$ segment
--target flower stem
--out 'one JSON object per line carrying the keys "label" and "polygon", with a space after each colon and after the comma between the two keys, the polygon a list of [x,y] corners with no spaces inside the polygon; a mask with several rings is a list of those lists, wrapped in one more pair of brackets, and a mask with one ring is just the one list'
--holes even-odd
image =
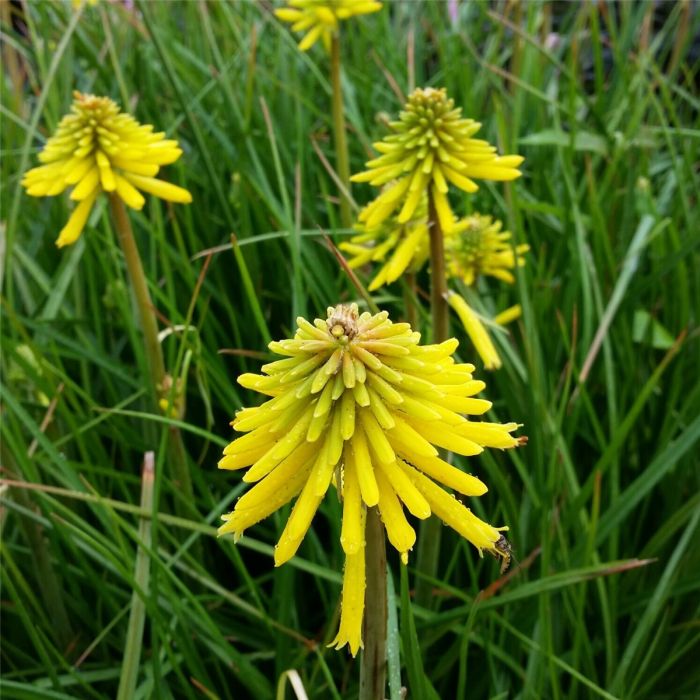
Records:
{"label": "flower stem", "polygon": [[[125,260],[129,278],[134,294],[141,324],[151,380],[151,395],[157,411],[160,397],[167,398],[166,373],[162,350],[158,337],[158,328],[155,308],[152,302],[141,260],[127,213],[123,201],[114,193],[110,193],[109,199],[113,219]],[[186,454],[179,429],[170,427],[169,456],[174,469],[178,487],[187,503],[192,504],[192,485],[186,459]]]}
{"label": "flower stem", "polygon": [[[446,297],[447,293],[444,252],[444,237],[437,214],[432,193],[430,191],[428,196],[429,210],[429,219],[431,270],[431,310],[433,329],[432,343],[440,343],[447,339],[449,334],[449,308]],[[432,517],[421,522],[416,564],[416,570],[425,577],[417,578],[415,600],[420,605],[428,607],[431,599],[432,583],[429,579],[435,578],[437,570],[441,537],[441,523],[436,517]]]}
{"label": "flower stem", "polygon": [[366,573],[367,585],[365,595],[364,629],[363,633],[364,645],[361,661],[359,700],[384,700],[386,680],[387,599],[387,567],[384,530],[377,507],[372,507],[367,510],[366,531]]}
{"label": "flower stem", "polygon": [[418,311],[416,303],[417,291],[417,285],[416,274],[412,272],[405,273],[405,282],[403,291],[404,303],[404,311],[407,321],[413,330],[418,330],[419,320],[418,315]]}
{"label": "flower stem", "polygon": [[332,38],[331,45],[331,71],[332,93],[332,113],[337,172],[345,191],[340,193],[340,205],[341,223],[344,228],[351,228],[353,221],[351,205],[349,198],[350,188],[350,172],[348,148],[345,129],[345,122],[341,83],[341,75],[340,44],[339,34],[335,33]]}
{"label": "flower stem", "polygon": [[449,333],[449,308],[447,300],[447,287],[445,269],[444,240],[443,232],[437,214],[432,193],[429,193],[429,219],[428,223],[430,235],[431,281],[431,307],[433,326],[433,343],[440,343],[448,339]]}
{"label": "flower stem", "polygon": [[151,376],[151,386],[153,397],[156,401],[162,389],[163,381],[165,377],[165,367],[161,348],[158,338],[158,331],[157,322],[144,271],[129,219],[123,202],[117,195],[112,193],[109,198],[111,210],[119,241],[123,252],[132,289],[134,293],[144,337],[145,348]]}

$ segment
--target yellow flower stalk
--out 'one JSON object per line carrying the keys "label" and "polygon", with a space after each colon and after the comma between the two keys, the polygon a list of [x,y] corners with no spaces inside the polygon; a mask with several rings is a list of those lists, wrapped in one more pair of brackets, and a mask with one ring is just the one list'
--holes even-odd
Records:
{"label": "yellow flower stalk", "polygon": [[510,241],[512,234],[507,231],[501,231],[503,222],[477,213],[459,220],[445,239],[445,254],[446,268],[448,276],[460,279],[468,286],[472,286],[480,275],[491,276],[510,284],[516,282],[512,270],[525,265],[524,255],[529,249],[529,245],[523,244],[513,247]]}
{"label": "yellow flower stalk", "polygon": [[72,187],[70,199],[78,203],[55,243],[60,247],[74,243],[81,234],[97,197],[103,192],[114,194],[132,209],[140,210],[146,201],[141,192],[150,193],[162,199],[180,203],[191,203],[191,194],[185,189],[155,178],[161,166],[175,162],[182,153],[177,141],[166,139],[163,132],[154,132],[152,125],[142,125],[130,115],[122,112],[117,104],[111,99],[75,91],[71,112],[62,118],[55,135],[49,138],[39,156],[42,165],[26,172],[22,183],[30,196],[55,196]]}
{"label": "yellow flower stalk", "polygon": [[355,228],[358,233],[348,241],[340,244],[340,249],[352,255],[347,263],[353,270],[370,262],[383,263],[376,275],[368,286],[370,292],[399,279],[406,271],[413,273],[419,271],[429,258],[429,241],[427,211],[427,200],[415,212],[415,217],[404,223],[399,223],[395,216],[373,228],[361,223],[356,223]]}
{"label": "yellow flower stalk", "polygon": [[[105,192],[109,203],[113,223],[122,252],[143,332],[144,352],[148,362],[153,407],[170,414],[179,407],[177,395],[174,407],[170,404],[172,380],[166,369],[158,332],[158,319],[125,205],[139,211],[146,202],[142,192],[150,193],[165,200],[189,204],[193,199],[187,190],[156,178],[161,166],[175,162],[182,154],[177,141],[167,139],[151,125],[142,125],[110,99],[74,91],[71,112],[62,118],[54,135],[49,138],[39,156],[42,165],[27,172],[22,183],[30,196],[56,196],[71,187],[70,199],[78,203],[55,242],[58,247],[73,244],[81,234],[97,198]],[[169,461],[186,504],[193,504],[191,481],[181,434],[177,428],[171,427],[168,441]]]}
{"label": "yellow flower stalk", "polygon": [[362,645],[365,579],[365,510],[377,507],[388,538],[405,563],[417,536],[404,511],[421,520],[435,514],[478,548],[500,557],[500,530],[481,520],[443,487],[452,489],[464,496],[480,496],[488,490],[481,481],[439,458],[437,446],[465,456],[479,455],[485,447],[513,448],[522,442],[511,434],[519,426],[515,423],[500,424],[471,419],[488,411],[492,403],[476,396],[486,384],[473,378],[474,365],[456,363],[453,355],[459,343],[454,338],[434,345],[420,345],[420,336],[407,323],[392,323],[386,312],[360,314],[356,304],[329,307],[326,319],[316,319],[313,324],[298,317],[295,338],[271,343],[268,347],[285,358],[265,365],[262,374],[244,374],[237,379],[240,385],[271,397],[260,406],[239,411],[231,425],[242,434],[225,448],[219,469],[247,469],[243,480],[254,485],[224,518],[218,533],[237,536],[296,497],[296,502],[275,549],[275,565],[280,566],[295,555],[329,486],[334,483],[343,501],[341,544],[346,556],[340,629],[333,643],[338,649],[347,644],[354,656]]}
{"label": "yellow flower stalk", "polygon": [[377,226],[398,209],[398,222],[403,223],[411,219],[424,194],[428,191],[434,204],[443,232],[448,233],[455,219],[447,197],[449,183],[468,193],[477,192],[477,179],[501,181],[513,180],[522,175],[518,169],[524,158],[517,155],[498,156],[495,148],[485,141],[472,138],[480,129],[481,123],[461,117],[461,108],[455,108],[445,89],[419,88],[411,94],[398,120],[388,124],[393,133],[373,145],[381,156],[366,163],[367,170],[351,177],[352,182],[367,182],[378,187],[392,183],[361,213],[360,220],[370,227]]}
{"label": "yellow flower stalk", "polygon": [[275,14],[279,19],[292,24],[291,30],[298,32],[307,32],[300,42],[298,47],[303,51],[307,51],[320,39],[327,51],[331,50],[332,37],[338,30],[340,22],[354,16],[373,13],[381,9],[381,2],[374,0],[289,0],[287,7],[276,9]]}

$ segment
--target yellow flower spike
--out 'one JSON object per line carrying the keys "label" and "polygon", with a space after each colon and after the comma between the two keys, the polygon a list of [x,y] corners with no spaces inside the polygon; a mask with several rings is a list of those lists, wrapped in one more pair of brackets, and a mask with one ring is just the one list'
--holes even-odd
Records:
{"label": "yellow flower spike", "polygon": [[155,133],[152,126],[141,124],[128,114],[121,112],[119,106],[109,98],[75,92],[70,113],[62,118],[55,135],[49,138],[38,158],[43,164],[25,173],[22,183],[30,196],[55,196],[72,186],[70,199],[78,203],[56,241],[58,247],[73,244],[82,232],[97,197],[103,192],[113,192],[131,208],[139,211],[146,201],[139,190],[172,202],[189,203],[193,200],[188,190],[154,178],[161,166],[175,162],[182,153],[176,141],[164,139],[164,133]]}
{"label": "yellow flower spike", "polygon": [[445,236],[445,251],[446,271],[448,276],[462,280],[468,286],[472,286],[480,275],[491,276],[510,284],[514,284],[515,278],[512,272],[516,267],[524,267],[525,261],[524,255],[529,249],[529,245],[523,244],[513,247],[511,243],[511,232],[502,231],[502,222],[477,213],[460,220],[453,225],[449,235]]}
{"label": "yellow flower spike", "polygon": [[496,424],[469,419],[487,411],[491,403],[474,397],[485,385],[472,377],[473,365],[455,363],[453,355],[459,345],[454,338],[437,345],[420,345],[420,337],[407,323],[392,323],[386,311],[373,315],[352,304],[328,308],[326,319],[316,319],[313,324],[299,317],[294,338],[272,343],[269,348],[285,358],[262,366],[262,375],[242,374],[239,383],[271,398],[258,407],[240,410],[232,425],[243,434],[227,446],[218,467],[225,469],[249,468],[243,481],[255,482],[224,519],[218,533],[240,537],[244,531],[296,497],[297,499],[275,550],[275,565],[281,565],[295,555],[331,483],[344,501],[340,542],[346,556],[339,635],[332,644],[338,648],[348,644],[353,655],[360,649],[365,585],[365,520],[367,508],[376,506],[389,539],[405,562],[417,536],[406,515],[424,519],[435,513],[479,548],[500,555],[498,530],[476,518],[442,487],[446,486],[470,497],[484,494],[485,484],[439,458],[435,444],[465,455],[476,455],[486,447],[513,448],[522,442],[510,434],[519,427],[516,423]]}
{"label": "yellow flower spike", "polygon": [[337,31],[339,22],[355,16],[373,13],[381,9],[382,3],[376,0],[288,0],[288,7],[276,9],[274,13],[278,19],[292,24],[292,31],[309,31],[298,44],[301,51],[308,51],[320,38],[329,51],[332,35]]}
{"label": "yellow flower spike", "polygon": [[448,295],[448,302],[451,308],[456,312],[476,350],[484,363],[485,369],[491,370],[500,368],[502,364],[500,357],[484,325],[478,316],[462,297],[458,294],[451,292]]}
{"label": "yellow flower spike", "polygon": [[518,168],[524,159],[517,155],[498,156],[495,148],[484,141],[471,138],[482,126],[473,120],[462,118],[461,108],[455,108],[454,101],[448,97],[445,89],[419,88],[411,94],[398,120],[388,124],[393,133],[373,145],[381,155],[366,164],[367,170],[352,176],[352,182],[367,182],[375,186],[386,186],[377,198],[360,213],[359,219],[369,227],[377,227],[398,209],[398,223],[405,223],[413,217],[424,193],[430,190],[444,233],[450,232],[454,218],[446,195],[451,184],[468,193],[474,193],[478,188],[475,179],[506,181],[518,178],[521,174]]}

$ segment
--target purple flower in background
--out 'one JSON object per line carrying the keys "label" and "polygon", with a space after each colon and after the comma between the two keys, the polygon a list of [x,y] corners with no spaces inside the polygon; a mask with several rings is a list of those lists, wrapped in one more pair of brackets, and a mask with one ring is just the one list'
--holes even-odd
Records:
{"label": "purple flower in background", "polygon": [[459,0],[448,0],[448,13],[452,24],[456,26],[458,19],[458,4]]}

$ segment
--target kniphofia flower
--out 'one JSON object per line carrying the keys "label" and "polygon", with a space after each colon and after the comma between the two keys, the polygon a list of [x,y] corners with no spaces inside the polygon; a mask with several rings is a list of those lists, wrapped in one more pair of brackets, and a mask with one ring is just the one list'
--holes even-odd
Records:
{"label": "kniphofia flower", "polygon": [[405,271],[416,272],[427,262],[429,255],[429,240],[426,197],[415,213],[413,218],[404,223],[399,223],[394,216],[372,228],[359,222],[355,226],[357,233],[348,241],[340,244],[340,249],[352,255],[348,261],[350,268],[354,269],[371,262],[382,264],[378,272],[368,286],[369,292],[396,281]]}
{"label": "kniphofia flower", "polygon": [[449,235],[445,236],[445,260],[448,276],[460,279],[468,286],[472,286],[480,275],[491,276],[510,284],[514,283],[515,279],[512,271],[517,267],[525,266],[524,254],[530,249],[528,244],[513,246],[511,242],[512,234],[508,231],[502,231],[502,222],[491,217],[475,213],[456,222]]}
{"label": "kniphofia flower", "polygon": [[275,565],[280,566],[295,555],[326,492],[333,483],[344,502],[340,542],[346,556],[343,584],[340,629],[333,643],[338,649],[348,643],[353,656],[362,644],[361,634],[365,589],[364,528],[366,508],[377,506],[390,543],[399,551],[404,563],[417,537],[403,509],[422,520],[433,513],[479,549],[504,557],[500,530],[479,519],[443,486],[466,496],[480,496],[488,490],[483,482],[441,459],[435,446],[466,456],[477,456],[485,447],[512,448],[521,442],[511,434],[519,425],[472,420],[490,410],[491,402],[475,397],[486,385],[472,376],[474,365],[457,363],[453,357],[458,344],[454,338],[437,345],[420,345],[420,336],[405,323],[391,323],[386,312],[359,314],[356,304],[329,307],[326,319],[316,319],[313,324],[298,317],[295,338],[270,343],[270,350],[285,357],[262,367],[263,375],[245,374],[237,379],[242,386],[272,397],[260,406],[239,411],[232,424],[237,431],[246,433],[228,445],[218,466],[223,469],[249,468],[242,480],[256,485],[240,498],[218,532],[237,536],[296,497],[297,499],[274,552]]}
{"label": "kniphofia flower", "polygon": [[72,186],[70,199],[78,203],[56,241],[58,247],[74,243],[82,232],[96,199],[102,192],[115,193],[131,208],[140,210],[146,202],[141,192],[146,192],[171,202],[190,203],[193,199],[187,190],[155,178],[161,166],[175,162],[182,153],[177,141],[165,138],[164,132],[154,132],[152,125],[142,125],[110,99],[76,91],[70,113],[62,118],[55,135],[49,138],[39,156],[42,165],[27,172],[22,183],[30,196],[55,196]]}
{"label": "kniphofia flower", "polygon": [[327,51],[330,51],[332,37],[338,30],[340,21],[345,20],[353,16],[372,13],[381,9],[381,2],[374,0],[289,0],[287,7],[276,9],[274,14],[281,20],[292,24],[292,31],[307,32],[300,42],[298,47],[303,51],[309,50],[320,38]]}
{"label": "kniphofia flower", "polygon": [[411,219],[424,193],[429,191],[444,232],[451,230],[454,218],[447,196],[450,183],[468,193],[477,192],[477,179],[501,181],[513,180],[521,175],[518,167],[524,159],[517,155],[498,156],[495,148],[485,141],[472,138],[479,130],[481,123],[461,117],[461,108],[455,108],[453,99],[447,97],[446,89],[418,88],[411,94],[398,120],[389,124],[392,133],[373,146],[382,155],[366,163],[367,170],[352,177],[353,182],[368,182],[375,186],[387,185],[376,199],[362,211],[359,219],[369,227],[377,226],[398,209],[398,222],[403,223]]}
{"label": "kniphofia flower", "polygon": [[[477,213],[457,221],[449,234],[445,236],[445,262],[448,277],[458,279],[468,286],[473,286],[479,276],[491,276],[510,284],[514,283],[513,269],[525,265],[524,255],[529,249],[528,244],[512,245],[510,232],[502,230],[502,222]],[[466,332],[482,360],[486,369],[499,369],[503,363],[490,336],[487,326],[461,295],[451,292],[447,300],[460,319]],[[502,325],[518,317],[520,307],[515,305],[493,319],[495,324]]]}

